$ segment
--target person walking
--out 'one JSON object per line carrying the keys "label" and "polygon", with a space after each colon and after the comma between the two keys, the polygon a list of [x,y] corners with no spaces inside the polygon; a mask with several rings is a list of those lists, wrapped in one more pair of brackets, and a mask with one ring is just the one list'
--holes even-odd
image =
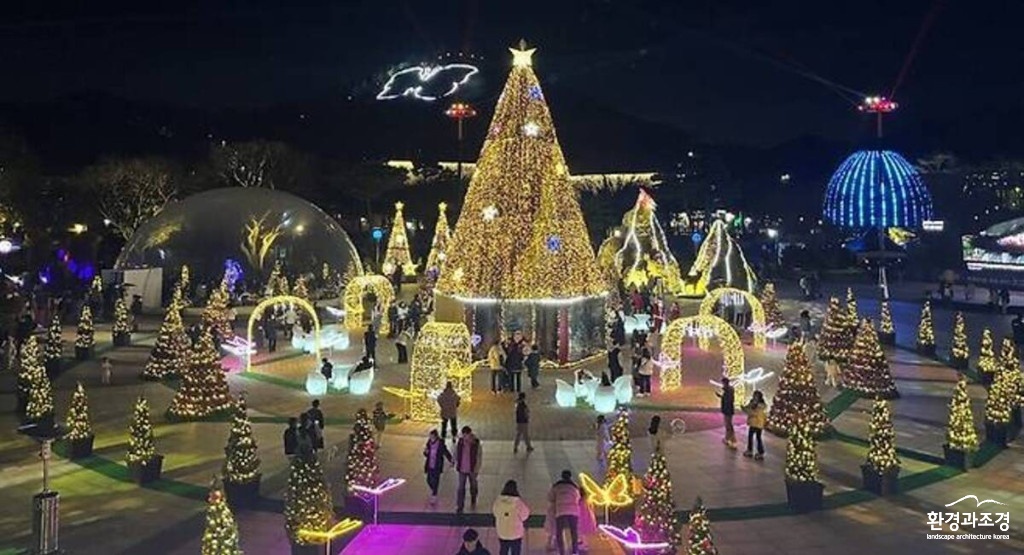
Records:
{"label": "person walking", "polygon": [[389,416],[385,410],[384,405],[382,401],[376,402],[374,410],[372,414],[372,422],[375,433],[375,442],[378,448],[382,445],[383,432],[385,431]]}
{"label": "person walking", "polygon": [[445,443],[440,437],[436,429],[429,431],[428,438],[423,453],[425,459],[424,468],[427,484],[431,492],[429,503],[432,506],[436,506],[440,479],[444,469],[444,462],[447,460],[450,465],[453,461],[452,456]]}
{"label": "person walking", "polygon": [[530,515],[530,510],[526,503],[520,497],[516,481],[510,479],[505,484],[499,496],[492,505],[492,510],[495,520],[495,526],[499,542],[499,555],[521,555],[523,539],[525,532],[524,522]]}
{"label": "person walking", "polygon": [[514,443],[514,454],[518,453],[518,449],[521,439],[526,443],[527,452],[532,452],[534,449],[531,442],[529,434],[529,425],[530,413],[529,408],[526,402],[526,393],[519,393],[515,407],[516,433]]}
{"label": "person walking", "polygon": [[[572,472],[564,469],[561,474],[561,479],[554,484],[548,494],[548,499],[550,506],[550,512],[555,518],[555,536],[557,548],[560,555],[578,554],[579,534],[578,530],[580,511],[580,502],[581,496],[579,488],[572,480]],[[564,533],[568,529],[571,540],[571,546],[567,549],[565,544]]]}
{"label": "person walking", "polygon": [[333,365],[326,357],[322,358],[322,362],[320,371],[323,376],[330,382],[333,376]]}
{"label": "person walking", "polygon": [[611,445],[609,425],[604,415],[598,415],[596,420],[595,437],[595,458],[599,467],[599,473],[596,475],[604,475],[606,471],[608,453]]}
{"label": "person walking", "polygon": [[298,439],[296,454],[302,454],[308,452],[315,452],[317,442],[316,438],[317,432],[317,426],[311,420],[308,412],[300,414],[298,433],[297,431]]}
{"label": "person walking", "polygon": [[277,340],[278,328],[277,323],[273,318],[265,320],[264,329],[269,353],[276,353],[277,345]]}
{"label": "person walking", "polygon": [[463,544],[456,555],[491,555],[489,551],[479,542],[479,533],[474,529],[470,528],[465,531],[463,535]]}
{"label": "person walking", "polygon": [[374,326],[370,325],[366,329],[364,336],[364,342],[365,352],[368,357],[376,362],[376,355],[377,337]]}
{"label": "person walking", "polygon": [[639,384],[639,392],[638,397],[649,397],[651,393],[651,382],[654,371],[654,362],[651,356],[650,350],[645,346],[641,352],[638,370]]}
{"label": "person walking", "polygon": [[720,398],[720,411],[723,416],[723,420],[725,429],[725,435],[722,442],[730,449],[736,449],[736,442],[735,433],[733,425],[733,418],[735,411],[735,394],[733,386],[730,383],[729,378],[723,376],[722,381],[722,391],[715,394]]}
{"label": "person walking", "polygon": [[616,342],[609,351],[607,355],[608,359],[608,368],[611,381],[613,382],[623,375],[624,371],[621,358],[622,354],[622,346]]}
{"label": "person walking", "polygon": [[500,340],[496,339],[488,351],[487,355],[488,363],[488,367],[491,372],[491,386],[492,396],[503,390],[502,381],[503,383],[504,355]]}
{"label": "person walking", "polygon": [[467,481],[469,484],[471,508],[475,508],[478,495],[478,476],[482,463],[483,455],[481,441],[472,433],[472,429],[466,425],[462,429],[462,434],[456,445],[455,454],[455,464],[459,477],[457,495],[457,514],[461,515],[464,511]]}
{"label": "person walking", "polygon": [[101,381],[103,385],[110,385],[112,381],[112,374],[113,366],[111,361],[108,357],[104,357],[101,364]]}
{"label": "person walking", "polygon": [[757,454],[752,457],[756,460],[763,460],[764,456],[764,448],[762,440],[762,435],[763,429],[766,423],[766,404],[762,392],[758,390],[754,392],[751,400],[743,409],[747,416],[748,435],[746,451],[742,454],[748,458],[752,456],[753,447],[753,441],[756,436],[757,442]]}
{"label": "person walking", "polygon": [[309,422],[309,430],[314,449],[319,450],[324,448],[323,431],[325,427],[325,419],[323,413],[320,409],[320,400],[314,399],[311,404],[311,407],[307,411]]}
{"label": "person walking", "polygon": [[283,434],[283,446],[284,454],[290,459],[298,454],[299,444],[299,420],[295,417],[290,417],[288,421],[288,426]]}
{"label": "person walking", "polygon": [[524,363],[531,383],[531,388],[535,390],[535,389],[539,388],[539,376],[541,359],[538,345],[534,344],[529,347],[529,352],[525,359]]}
{"label": "person walking", "polygon": [[457,439],[457,413],[461,400],[460,396],[454,389],[452,382],[448,381],[445,386],[445,388],[438,396],[437,400],[440,410],[440,414],[442,419],[441,434],[442,440],[446,439],[448,424],[450,424],[453,442]]}
{"label": "person walking", "polygon": [[661,451],[663,446],[663,442],[666,436],[666,432],[661,427],[661,419],[660,415],[656,415],[651,418],[648,430],[648,437],[652,453]]}

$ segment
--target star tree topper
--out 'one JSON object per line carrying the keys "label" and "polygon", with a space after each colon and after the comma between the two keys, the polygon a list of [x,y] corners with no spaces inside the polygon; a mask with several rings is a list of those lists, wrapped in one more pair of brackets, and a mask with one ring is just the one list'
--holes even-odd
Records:
{"label": "star tree topper", "polygon": [[532,56],[536,49],[537,48],[531,48],[527,49],[525,40],[521,39],[518,48],[509,48],[509,50],[513,56],[513,67],[532,67]]}

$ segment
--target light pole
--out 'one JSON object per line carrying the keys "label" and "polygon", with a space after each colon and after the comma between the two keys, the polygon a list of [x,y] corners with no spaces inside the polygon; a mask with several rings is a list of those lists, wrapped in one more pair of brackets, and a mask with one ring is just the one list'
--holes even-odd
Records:
{"label": "light pole", "polygon": [[43,464],[43,480],[42,491],[33,496],[33,518],[32,522],[33,536],[33,545],[30,551],[33,555],[54,555],[60,553],[59,544],[59,493],[49,489],[49,463],[51,456],[51,449],[53,441],[63,436],[64,430],[62,426],[54,424],[51,416],[37,422],[30,423],[19,427],[18,432],[34,439],[40,444],[40,458]]}
{"label": "light pole", "polygon": [[[886,97],[878,96],[869,96],[857,107],[862,113],[876,114],[876,135],[879,140],[883,137],[883,116],[897,109],[898,104]],[[886,268],[886,229],[883,224],[878,230],[879,252],[880,250],[878,277],[883,300],[889,300],[889,292]]]}
{"label": "light pole", "polygon": [[454,102],[445,112],[448,117],[457,120],[457,143],[458,147],[457,156],[457,171],[460,182],[462,177],[463,143],[464,134],[463,133],[463,120],[474,117],[478,114],[470,104],[462,102]]}

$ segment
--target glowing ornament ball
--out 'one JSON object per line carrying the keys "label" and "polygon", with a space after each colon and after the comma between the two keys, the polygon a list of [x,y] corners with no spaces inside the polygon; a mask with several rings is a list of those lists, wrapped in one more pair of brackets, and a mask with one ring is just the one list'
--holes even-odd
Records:
{"label": "glowing ornament ball", "polygon": [[[366,275],[356,277],[349,282],[345,288],[343,300],[345,316],[345,326],[350,330],[356,330],[363,329],[363,318],[364,314],[363,299],[368,291],[372,291],[385,314],[390,306],[394,301],[394,290],[391,283],[384,275]],[[389,318],[381,318],[381,330],[376,330],[379,335],[387,335],[390,331]]]}
{"label": "glowing ornament ball", "polygon": [[835,225],[853,228],[920,228],[925,220],[931,220],[933,211],[931,196],[917,170],[900,154],[887,150],[866,150],[853,153],[839,167],[831,178],[825,195],[824,216]]}
{"label": "glowing ornament ball", "polygon": [[410,369],[410,414],[413,420],[425,422],[436,422],[440,415],[439,408],[435,399],[430,393],[444,389],[446,382],[451,380],[461,398],[467,401],[472,397],[472,372],[475,367],[472,363],[472,338],[467,327],[461,323],[428,322],[423,327],[414,344]]}

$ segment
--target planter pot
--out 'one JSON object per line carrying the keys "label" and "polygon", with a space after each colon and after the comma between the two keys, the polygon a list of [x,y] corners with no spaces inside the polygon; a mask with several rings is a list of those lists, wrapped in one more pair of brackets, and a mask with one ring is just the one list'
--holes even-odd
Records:
{"label": "planter pot", "polygon": [[113,345],[120,347],[127,346],[131,344],[131,333],[117,333],[113,335]]}
{"label": "planter pot", "polygon": [[823,484],[816,482],[797,482],[786,480],[787,500],[789,507],[798,512],[806,512],[822,509],[823,491]]}
{"label": "planter pot", "polygon": [[76,360],[82,361],[91,359],[93,356],[93,347],[81,347],[75,346],[75,356]]}
{"label": "planter pot", "polygon": [[951,357],[950,362],[949,360],[951,366],[959,370],[966,370],[969,366],[969,362],[967,358],[957,357]]}
{"label": "planter pot", "polygon": [[986,421],[985,424],[985,435],[986,441],[1002,448],[1006,447],[1008,443],[1009,424],[999,424]]}
{"label": "planter pot", "polygon": [[133,463],[128,463],[129,476],[139,485],[143,485],[161,479],[163,455],[156,455],[147,462]]}
{"label": "planter pot", "polygon": [[259,474],[255,480],[235,483],[225,479],[223,483],[228,505],[234,510],[242,510],[252,508],[258,500],[261,480],[261,476]]}
{"label": "planter pot", "polygon": [[918,344],[916,348],[918,354],[923,356],[934,357],[936,352],[936,348],[935,344],[927,345]]}
{"label": "planter pot", "polygon": [[862,472],[863,488],[867,490],[882,496],[898,493],[899,489],[898,479],[899,473],[899,467],[895,468],[883,473],[877,472],[874,468],[869,465],[861,465]]}
{"label": "planter pot", "polygon": [[878,333],[879,340],[882,345],[891,346],[895,345],[895,333]]}
{"label": "planter pot", "polygon": [[943,449],[945,465],[951,467],[966,471],[973,466],[973,457],[974,453],[951,448],[947,444],[943,444]]}
{"label": "planter pot", "polygon": [[72,440],[67,440],[67,455],[69,459],[74,460],[86,458],[91,456],[93,452],[93,447],[95,436],[92,435],[85,438]]}

